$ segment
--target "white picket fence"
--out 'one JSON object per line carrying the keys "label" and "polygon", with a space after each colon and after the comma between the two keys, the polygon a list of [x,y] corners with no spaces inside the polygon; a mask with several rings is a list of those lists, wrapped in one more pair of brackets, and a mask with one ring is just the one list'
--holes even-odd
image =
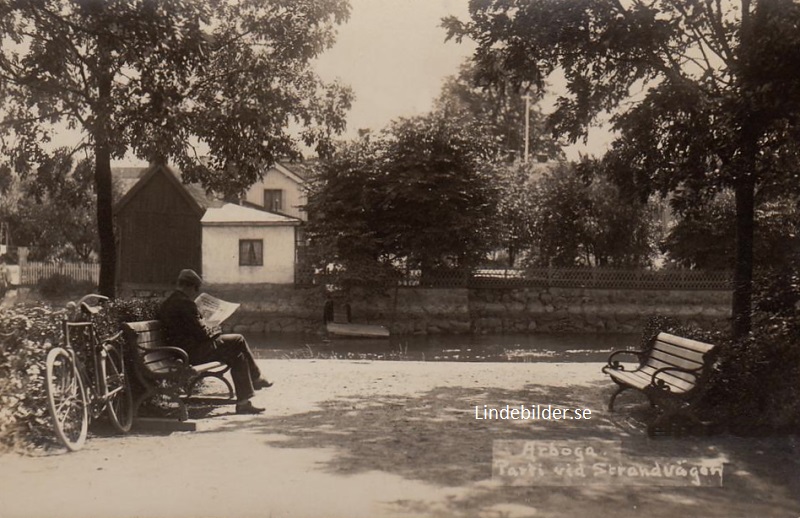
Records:
{"label": "white picket fence", "polygon": [[99,279],[99,273],[100,269],[99,264],[85,263],[55,263],[29,262],[20,266],[20,284],[29,286],[37,284],[39,280],[48,278],[56,274],[63,275],[77,281],[87,281],[97,283]]}

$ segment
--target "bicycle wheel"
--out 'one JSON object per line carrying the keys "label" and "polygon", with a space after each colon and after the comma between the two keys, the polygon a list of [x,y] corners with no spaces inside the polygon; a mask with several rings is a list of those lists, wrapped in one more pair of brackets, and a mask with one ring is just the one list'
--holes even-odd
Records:
{"label": "bicycle wheel", "polygon": [[103,346],[105,353],[102,357],[102,375],[99,380],[101,384],[101,394],[105,399],[109,419],[113,427],[120,432],[125,433],[131,429],[133,414],[133,405],[131,389],[126,373],[121,349],[113,344],[108,343]]}
{"label": "bicycle wheel", "polygon": [[87,437],[89,416],[85,389],[77,367],[70,353],[62,347],[55,347],[49,351],[46,360],[46,386],[48,401],[48,406],[56,436],[70,451],[77,451],[82,447]]}

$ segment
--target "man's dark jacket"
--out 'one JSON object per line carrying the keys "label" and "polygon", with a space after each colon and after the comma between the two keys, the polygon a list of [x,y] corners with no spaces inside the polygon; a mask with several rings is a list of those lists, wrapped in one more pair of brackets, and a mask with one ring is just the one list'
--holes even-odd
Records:
{"label": "man's dark jacket", "polygon": [[174,291],[161,305],[158,316],[164,330],[168,344],[182,349],[188,353],[190,364],[200,364],[211,360],[215,350],[214,340],[209,337],[209,331],[203,322],[201,315],[194,301],[187,295],[180,291]]}

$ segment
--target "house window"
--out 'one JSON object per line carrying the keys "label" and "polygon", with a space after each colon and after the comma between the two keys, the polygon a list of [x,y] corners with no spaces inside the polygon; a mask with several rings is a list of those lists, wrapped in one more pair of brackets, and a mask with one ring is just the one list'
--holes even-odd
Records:
{"label": "house window", "polygon": [[239,266],[263,266],[263,240],[239,240]]}
{"label": "house window", "polygon": [[283,197],[283,191],[280,189],[264,189],[264,208],[269,211],[274,212],[281,212],[283,209],[282,199]]}

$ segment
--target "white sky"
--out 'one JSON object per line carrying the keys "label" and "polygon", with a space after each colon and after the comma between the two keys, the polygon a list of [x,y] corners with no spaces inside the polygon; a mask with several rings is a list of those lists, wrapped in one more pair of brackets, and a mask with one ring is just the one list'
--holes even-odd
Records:
{"label": "white sky", "polygon": [[[315,62],[317,72],[326,81],[338,80],[352,87],[356,97],[348,117],[348,128],[343,138],[355,138],[359,129],[380,130],[397,117],[419,115],[429,112],[445,78],[457,73],[459,65],[472,54],[475,45],[468,40],[459,44],[454,41],[445,42],[446,31],[440,26],[442,17],[454,15],[464,20],[468,19],[468,0],[351,0],[351,16],[345,25],[339,27],[336,44]],[[576,145],[567,149],[567,158],[576,160],[578,153],[602,154],[609,139],[604,131],[591,132],[588,145]],[[132,160],[118,163],[117,165],[143,165]]]}
{"label": "white sky", "polygon": [[[445,43],[446,31],[440,26],[442,17],[454,15],[463,20],[468,20],[468,0],[350,0],[352,10],[350,20],[340,28],[335,46],[317,60],[316,69],[322,78],[329,81],[337,79],[353,88],[356,98],[349,114],[346,138],[356,137],[358,129],[381,130],[394,118],[424,114],[432,108],[433,101],[439,95],[444,79],[457,73],[460,64],[470,57],[475,47],[472,42],[466,40],[459,44],[452,40]],[[566,150],[569,159],[577,159],[579,154],[603,154],[610,138],[605,130],[590,131],[588,143],[571,146]]]}
{"label": "white sky", "polygon": [[340,28],[335,46],[317,60],[316,70],[324,80],[338,79],[354,88],[356,99],[348,118],[348,136],[355,136],[358,129],[366,128],[380,130],[396,117],[418,115],[429,111],[446,77],[457,73],[459,66],[472,52],[474,45],[470,42],[445,41],[446,31],[440,26],[442,17],[453,14],[465,20],[468,16],[467,0],[350,0],[352,9],[350,20]]}

